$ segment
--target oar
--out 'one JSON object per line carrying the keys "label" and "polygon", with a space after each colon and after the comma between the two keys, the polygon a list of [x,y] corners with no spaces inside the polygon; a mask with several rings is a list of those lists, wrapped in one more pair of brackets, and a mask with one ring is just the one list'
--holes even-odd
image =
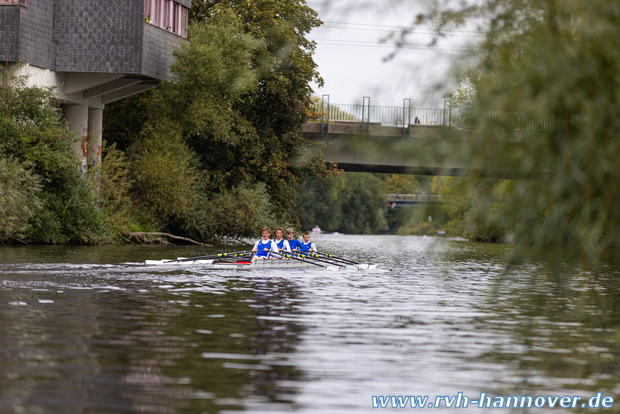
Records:
{"label": "oar", "polygon": [[304,259],[293,255],[287,254],[281,254],[283,257],[300,261],[311,264],[317,266],[325,268],[332,271],[339,271],[340,269],[339,265],[317,263],[310,260]]}
{"label": "oar", "polygon": [[215,259],[229,257],[240,257],[244,256],[251,255],[251,252],[247,251],[240,251],[238,252],[227,252],[210,255],[190,258],[185,258],[174,260],[161,260],[157,261],[153,260],[146,260],[144,264],[165,264],[186,262],[204,260]]}
{"label": "oar", "polygon": [[341,263],[324,258],[315,253],[301,253],[302,257],[311,257],[313,261],[314,260],[321,261],[319,262],[329,263],[333,265],[348,269],[357,270],[359,270],[367,267],[364,266],[366,265],[354,264],[351,265],[346,263]]}
{"label": "oar", "polygon": [[377,265],[368,264],[364,263],[357,263],[350,260],[331,255],[332,254],[327,254],[315,252],[314,254],[323,256],[330,259],[331,260],[351,265],[353,267],[355,267],[360,270],[371,269],[376,269]]}
{"label": "oar", "polygon": [[321,253],[317,252],[313,252],[313,254],[315,254],[326,257],[330,259],[353,265],[359,265],[360,263],[353,262],[353,261],[335,256],[331,254]]}

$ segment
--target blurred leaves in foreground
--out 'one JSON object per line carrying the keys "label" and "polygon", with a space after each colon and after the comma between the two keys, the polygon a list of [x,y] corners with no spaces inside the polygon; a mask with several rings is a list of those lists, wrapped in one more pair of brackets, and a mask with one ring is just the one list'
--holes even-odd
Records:
{"label": "blurred leaves in foreground", "polygon": [[[472,120],[493,112],[501,115],[487,119],[485,126],[476,130],[468,152],[457,156],[466,158],[471,171],[485,169],[491,159],[516,176],[536,178],[515,180],[499,184],[502,188],[501,200],[491,215],[488,203],[480,202],[472,208],[476,220],[486,225],[500,223],[505,231],[514,234],[519,247],[533,246],[538,254],[561,261],[580,261],[594,267],[609,259],[617,259],[620,236],[620,122],[620,106],[617,100],[620,90],[620,4],[614,0],[582,1],[490,0],[478,3],[431,2],[426,12],[417,16],[415,25],[437,27],[437,41],[446,29],[478,27],[485,40],[459,60],[455,72],[458,79],[466,79],[474,91],[468,106]],[[481,184],[479,177],[471,177],[468,188],[476,200],[483,200],[498,190],[497,186]],[[545,126],[529,132],[514,128],[514,113],[519,113],[526,123],[534,124],[546,115]]]}

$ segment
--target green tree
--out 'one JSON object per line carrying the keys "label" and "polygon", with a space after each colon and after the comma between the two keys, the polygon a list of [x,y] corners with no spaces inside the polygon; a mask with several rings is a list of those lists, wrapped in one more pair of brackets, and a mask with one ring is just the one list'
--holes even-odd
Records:
{"label": "green tree", "polygon": [[[191,11],[194,22],[206,22],[210,25],[226,16],[231,9],[238,20],[234,29],[260,42],[252,59],[252,65],[256,79],[255,88],[246,92],[232,108],[244,121],[235,132],[254,142],[251,148],[254,152],[247,169],[243,167],[237,177],[250,176],[264,182],[278,214],[285,216],[291,213],[292,202],[291,185],[300,180],[312,175],[325,173],[325,167],[315,144],[305,139],[300,126],[307,120],[311,102],[311,81],[323,84],[312,56],[316,44],[305,37],[310,31],[321,24],[315,11],[308,7],[303,0],[258,0],[241,2],[233,0],[203,1],[193,2]],[[244,154],[227,152],[236,159],[243,160]],[[257,167],[251,168],[254,163]]]}
{"label": "green tree", "polygon": [[371,234],[386,230],[386,225],[381,213],[387,204],[384,192],[384,181],[375,175],[367,173],[352,173],[347,175],[347,185],[344,192],[344,196],[345,200],[342,207],[342,220],[341,231],[347,233],[358,233]]}
{"label": "green tree", "polygon": [[[476,66],[467,69],[476,73],[476,95],[471,104],[471,118],[479,118],[494,110],[497,116],[486,120],[486,126],[478,131],[466,157],[472,170],[486,169],[491,164],[512,172],[515,176],[536,177],[532,180],[515,180],[506,191],[500,214],[513,223],[519,245],[537,245],[536,251],[544,256],[565,260],[581,259],[594,266],[611,257],[618,258],[617,244],[620,239],[620,210],[614,207],[620,202],[620,165],[617,161],[620,150],[620,119],[617,115],[616,97],[620,91],[620,38],[619,34],[620,10],[614,0],[577,1],[493,0],[474,5],[439,4],[417,18],[417,24],[435,24],[441,37],[442,29],[474,23],[483,28],[485,39],[466,61],[476,61]],[[494,188],[470,181],[470,188],[477,199],[490,196]],[[515,112],[519,112],[530,133],[524,133],[515,129]],[[488,203],[482,203],[472,212],[480,218],[488,214]]]}
{"label": "green tree", "polygon": [[3,161],[3,186],[7,190],[0,192],[0,201],[5,207],[14,206],[16,201],[29,203],[14,211],[23,214],[20,218],[11,218],[14,214],[6,216],[8,226],[1,239],[18,238],[23,242],[46,243],[73,243],[78,244],[93,243],[107,239],[105,221],[96,208],[96,197],[89,181],[81,176],[77,158],[72,151],[72,143],[75,139],[62,118],[50,89],[26,86],[26,79],[12,76],[10,81],[0,87],[0,157]]}
{"label": "green tree", "polygon": [[387,204],[384,193],[384,180],[372,174],[364,173],[350,173],[342,175],[311,178],[299,186],[296,198],[296,207],[299,212],[302,229],[309,229],[317,225],[327,231],[336,231],[354,234],[371,234],[386,230],[386,224],[381,214]]}
{"label": "green tree", "polygon": [[37,196],[41,188],[39,177],[26,168],[19,162],[11,158],[0,157],[0,242],[23,239],[29,226],[29,220],[41,209],[41,202]]}
{"label": "green tree", "polygon": [[[444,196],[444,203],[441,208],[447,214],[447,222],[445,228],[449,235],[464,237],[473,241],[494,242],[501,242],[514,232],[514,222],[511,218],[504,215],[503,211],[505,207],[506,199],[512,188],[513,181],[485,179],[476,181],[476,192],[470,190],[470,184],[466,179],[454,177],[434,177],[432,184],[433,193]],[[482,215],[480,211],[486,211]],[[483,198],[479,194],[484,194]]]}
{"label": "green tree", "polygon": [[391,174],[387,180],[385,184],[385,193],[390,194],[413,194],[422,190],[422,186],[415,176],[411,175],[395,174]]}
{"label": "green tree", "polygon": [[344,200],[343,193],[346,183],[346,177],[343,175],[335,175],[327,177],[311,177],[297,187],[295,202],[296,209],[299,213],[299,219],[302,229],[309,230],[316,225],[326,231],[337,231],[341,228],[342,218],[342,204]]}
{"label": "green tree", "polygon": [[[104,133],[106,140],[125,152],[127,161],[126,182],[130,183],[132,204],[140,212],[142,225],[155,224],[159,227],[209,240],[229,234],[235,236],[255,234],[255,223],[247,224],[247,220],[268,220],[296,223],[297,215],[292,207],[295,183],[309,176],[327,173],[317,145],[303,138],[301,126],[306,119],[310,101],[309,81],[319,78],[311,55],[315,46],[304,37],[318,22],[315,13],[301,2],[220,2],[198,1],[193,3],[189,39],[175,54],[176,60],[172,67],[173,79],[141,98],[130,98],[106,108]],[[108,183],[119,187],[123,181],[116,179]],[[257,204],[251,207],[247,203],[251,200]],[[237,209],[246,213],[232,214]]]}

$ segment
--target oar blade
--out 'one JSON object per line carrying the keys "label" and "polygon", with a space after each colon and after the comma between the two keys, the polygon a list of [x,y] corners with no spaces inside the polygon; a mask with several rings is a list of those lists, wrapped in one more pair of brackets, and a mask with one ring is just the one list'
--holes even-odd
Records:
{"label": "oar blade", "polygon": [[184,259],[179,260],[145,260],[143,264],[151,266],[172,265],[197,264],[212,264],[214,260],[210,259],[208,260],[202,259],[190,260]]}

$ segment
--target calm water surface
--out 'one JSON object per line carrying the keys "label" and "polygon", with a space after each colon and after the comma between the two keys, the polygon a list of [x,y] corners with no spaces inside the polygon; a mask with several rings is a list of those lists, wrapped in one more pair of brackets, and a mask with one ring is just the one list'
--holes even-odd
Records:
{"label": "calm water surface", "polygon": [[[332,272],[320,269],[261,271],[212,270],[195,266],[159,267],[139,265],[143,260],[199,255],[215,251],[198,248],[142,247],[29,247],[0,249],[0,413],[183,413],[270,412],[333,413],[389,412],[393,409],[372,409],[372,395],[455,395],[460,392],[476,400],[482,391],[490,395],[582,395],[587,398],[599,391],[618,400],[611,412],[618,412],[620,360],[620,279],[615,271],[598,277],[582,271],[571,277],[554,276],[541,264],[527,263],[506,272],[503,264],[508,247],[420,237],[322,235],[313,238],[320,249],[361,261],[381,264],[381,270]],[[493,409],[493,413],[534,412],[594,412],[598,409]],[[480,412],[476,406],[465,409],[419,409],[414,412]]]}

